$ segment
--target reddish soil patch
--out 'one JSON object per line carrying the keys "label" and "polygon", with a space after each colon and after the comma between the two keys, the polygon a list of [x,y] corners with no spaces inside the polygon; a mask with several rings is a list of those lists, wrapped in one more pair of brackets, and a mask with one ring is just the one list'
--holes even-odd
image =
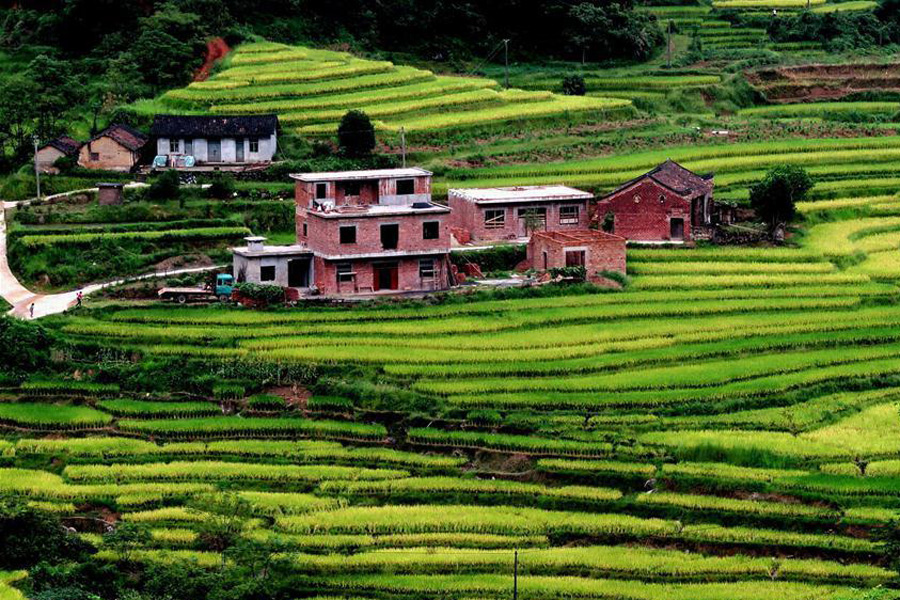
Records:
{"label": "reddish soil patch", "polygon": [[203,65],[194,73],[193,81],[203,81],[208,79],[215,64],[225,57],[231,49],[221,36],[208,40]]}
{"label": "reddish soil patch", "polygon": [[265,390],[265,393],[282,397],[288,405],[302,410],[306,409],[308,400],[313,394],[303,386],[294,384],[293,386],[285,386],[272,388]]}
{"label": "reddish soil patch", "polygon": [[839,99],[852,93],[863,91],[895,91],[900,88],[900,63],[857,63],[831,65],[815,64],[787,67],[767,68],[745,72],[746,79],[764,94],[772,102],[796,102]]}

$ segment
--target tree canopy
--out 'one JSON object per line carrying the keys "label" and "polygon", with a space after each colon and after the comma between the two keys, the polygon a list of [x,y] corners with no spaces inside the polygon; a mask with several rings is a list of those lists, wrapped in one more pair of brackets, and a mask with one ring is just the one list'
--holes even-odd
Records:
{"label": "tree canopy", "polygon": [[791,165],[783,165],[770,170],[761,181],[750,187],[750,202],[758,217],[773,230],[779,225],[790,222],[796,215],[796,203],[803,200],[815,183],[802,167]]}

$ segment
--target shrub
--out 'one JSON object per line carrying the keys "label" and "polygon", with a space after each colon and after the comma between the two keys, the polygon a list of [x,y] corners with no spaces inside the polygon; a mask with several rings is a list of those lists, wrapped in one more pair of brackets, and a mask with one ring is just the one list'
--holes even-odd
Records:
{"label": "shrub", "polygon": [[585,80],[583,76],[575,74],[565,76],[562,82],[562,90],[565,95],[584,96],[587,90]]}
{"label": "shrub", "polygon": [[169,169],[155,178],[152,182],[147,190],[147,197],[156,200],[167,200],[179,197],[180,183],[178,173],[173,169]]}
{"label": "shrub", "polygon": [[232,176],[221,173],[217,173],[213,177],[210,185],[207,189],[207,197],[215,199],[230,199],[235,195],[236,189],[234,179]]}
{"label": "shrub", "polygon": [[280,286],[274,285],[244,282],[236,285],[235,288],[239,293],[243,297],[259,303],[268,304],[279,303],[284,300],[284,291]]}
{"label": "shrub", "polygon": [[750,187],[750,202],[760,219],[769,224],[770,228],[774,229],[778,224],[790,222],[796,214],[796,203],[802,201],[814,184],[812,180],[803,167],[792,165],[783,165],[771,169],[760,182]]}

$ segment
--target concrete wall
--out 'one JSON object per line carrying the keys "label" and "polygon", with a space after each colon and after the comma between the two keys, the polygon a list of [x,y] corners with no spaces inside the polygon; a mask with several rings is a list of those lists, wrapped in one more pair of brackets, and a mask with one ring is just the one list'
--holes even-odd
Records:
{"label": "concrete wall", "polygon": [[[109,137],[102,137],[91,142],[85,143],[79,151],[78,164],[86,168],[116,171],[130,171],[132,167],[136,165],[139,159],[138,153],[133,152]],[[93,158],[91,154],[98,154],[97,158]]]}
{"label": "concrete wall", "polygon": [[646,179],[638,183],[598,202],[595,211],[594,218],[598,224],[603,222],[606,214],[611,212],[614,216],[614,228],[612,232],[629,240],[648,241],[670,241],[670,221],[674,218],[684,219],[684,241],[690,240],[692,224],[691,202],[650,179]]}
{"label": "concrete wall", "polygon": [[[282,287],[289,287],[288,272],[288,263],[293,260],[304,258],[296,256],[272,256],[246,257],[233,253],[233,272],[237,281],[275,285]],[[260,269],[265,266],[275,266],[275,280],[261,281]],[[310,283],[314,282],[314,274],[310,273]]]}
{"label": "concrete wall", "polygon": [[[451,226],[455,229],[467,232],[470,239],[476,241],[497,241],[514,239],[528,236],[523,221],[518,215],[519,209],[532,208],[545,208],[547,217],[545,231],[566,231],[586,228],[589,224],[590,218],[586,201],[558,201],[539,203],[479,204],[451,193],[448,197],[450,207],[452,211]],[[485,213],[489,210],[503,210],[505,214],[505,225],[501,228],[485,228]],[[578,206],[578,222],[570,224],[560,224],[560,208],[566,206]]]}
{"label": "concrete wall", "polygon": [[[228,163],[234,163],[237,159],[237,143],[243,144],[244,156],[243,162],[249,163],[266,162],[271,161],[277,149],[277,136],[273,133],[271,136],[259,138],[258,152],[250,152],[250,138],[241,138],[240,142],[234,138],[221,138],[221,162]],[[198,163],[208,162],[209,158],[208,145],[210,141],[206,138],[191,138],[192,145],[191,153]],[[157,155],[171,155],[169,142],[171,138],[161,137],[157,139],[156,150]],[[179,137],[177,154],[185,154],[187,140]]]}

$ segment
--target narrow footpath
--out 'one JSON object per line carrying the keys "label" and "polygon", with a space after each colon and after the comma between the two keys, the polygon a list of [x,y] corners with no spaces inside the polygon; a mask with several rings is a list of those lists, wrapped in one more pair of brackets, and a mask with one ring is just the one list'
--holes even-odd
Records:
{"label": "narrow footpath", "polygon": [[[23,319],[39,318],[45,316],[64,312],[75,304],[79,292],[86,296],[102,289],[127,282],[182,274],[208,271],[222,268],[222,265],[180,269],[150,273],[135,277],[118,279],[106,282],[90,284],[84,287],[70,291],[54,294],[37,294],[24,287],[17,279],[11,270],[7,259],[6,210],[16,207],[17,202],[3,202],[0,214],[0,296],[13,307],[8,313]],[[30,307],[34,304],[33,317]]]}

